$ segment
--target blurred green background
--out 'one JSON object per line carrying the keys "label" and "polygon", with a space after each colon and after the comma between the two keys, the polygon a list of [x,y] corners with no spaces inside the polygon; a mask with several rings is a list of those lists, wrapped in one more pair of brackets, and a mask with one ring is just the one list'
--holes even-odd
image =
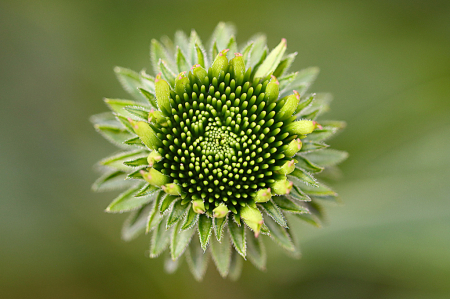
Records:
{"label": "blurred green background", "polygon": [[[41,1],[0,1],[0,166],[1,207],[0,212],[0,298],[331,298],[450,298],[450,1],[222,1],[214,3],[210,1]],[[125,215],[111,215],[103,212],[115,193],[93,194],[89,188],[97,176],[92,164],[116,149],[96,133],[88,120],[89,116],[106,110],[102,97],[127,97],[111,71],[116,64],[138,70],[149,67],[149,40],[166,34],[172,36],[175,30],[196,28],[201,37],[207,38],[220,20],[235,22],[238,29],[238,41],[243,42],[256,32],[267,32],[269,47],[274,47],[283,36],[288,39],[288,52],[300,52],[293,69],[319,65],[321,72],[311,91],[332,91],[335,99],[326,118],[347,120],[348,128],[330,143],[334,148],[347,150],[351,157],[341,165],[344,177],[333,184],[343,200],[343,206],[327,206],[327,225],[319,230],[297,222],[297,235],[301,242],[302,260],[292,260],[274,246],[268,246],[268,271],[260,272],[247,262],[239,282],[223,281],[211,263],[203,283],[196,283],[185,264],[173,276],[163,273],[163,259],[149,259],[146,252],[149,244],[148,235],[126,244],[120,239],[120,231]]]}

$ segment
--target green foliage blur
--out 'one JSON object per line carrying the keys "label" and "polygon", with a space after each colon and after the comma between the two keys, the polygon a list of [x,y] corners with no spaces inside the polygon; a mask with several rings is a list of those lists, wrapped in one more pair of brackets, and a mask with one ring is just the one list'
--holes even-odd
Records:
{"label": "green foliage blur", "polygon": [[[267,298],[450,298],[450,1],[373,1],[265,1],[115,1],[5,0],[0,2],[0,199],[0,298]],[[150,70],[149,49],[150,40],[165,35],[173,36],[175,30],[195,28],[202,38],[208,38],[217,23],[222,20],[236,23],[239,41],[244,41],[256,32],[265,32],[272,48],[284,37],[288,39],[288,52],[299,51],[293,70],[316,65],[322,70],[311,90],[332,92],[335,98],[326,119],[347,120],[348,128],[331,142],[332,147],[350,152],[350,158],[341,165],[341,179],[332,184],[342,199],[342,206],[327,205],[327,224],[319,230],[299,222],[295,224],[303,255],[300,260],[293,260],[275,246],[268,246],[268,271],[260,272],[246,262],[239,282],[224,281],[210,263],[204,282],[196,283],[185,263],[174,275],[163,272],[163,259],[148,259],[149,237],[144,236],[127,244],[120,239],[120,229],[126,215],[112,215],[103,212],[116,193],[93,193],[90,188],[97,175],[92,168],[95,162],[116,149],[95,132],[88,120],[90,115],[107,110],[102,97],[127,98],[112,70],[115,65]]]}

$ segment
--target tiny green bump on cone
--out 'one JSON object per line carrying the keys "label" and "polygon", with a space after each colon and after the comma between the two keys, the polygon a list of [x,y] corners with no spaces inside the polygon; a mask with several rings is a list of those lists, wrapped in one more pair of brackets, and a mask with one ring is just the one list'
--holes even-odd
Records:
{"label": "tiny green bump on cone", "polygon": [[257,192],[255,197],[254,200],[257,203],[262,203],[266,202],[270,200],[272,195],[271,194],[271,189],[269,188],[264,188],[266,189],[262,189]]}
{"label": "tiny green bump on cone", "polygon": [[282,195],[289,194],[292,189],[293,185],[293,183],[284,178],[285,179],[280,179],[275,181],[272,185],[272,190],[275,195]]}
{"label": "tiny green bump on cone", "polygon": [[148,155],[147,160],[149,167],[153,167],[154,164],[162,160],[162,157],[160,153],[156,150],[153,151],[149,153],[151,154]]}
{"label": "tiny green bump on cone", "polygon": [[193,74],[199,82],[201,86],[202,85],[207,84],[207,78],[208,74],[206,70],[199,64],[197,64],[192,67],[192,72]]}
{"label": "tiny green bump on cone", "polygon": [[147,181],[149,184],[160,187],[163,185],[170,183],[170,178],[164,175],[160,172],[154,168],[150,168],[148,172],[144,171],[146,170],[141,170],[140,173],[146,182]]}
{"label": "tiny green bump on cone", "polygon": [[276,119],[279,121],[283,121],[291,117],[294,112],[296,109],[300,100],[300,96],[297,92],[297,94],[287,96],[285,100],[285,101],[284,105],[276,115]]}
{"label": "tiny green bump on cone", "polygon": [[279,95],[280,90],[279,89],[279,82],[276,77],[272,75],[270,80],[267,86],[265,91],[265,95],[267,99],[268,102],[271,103],[277,100]]}
{"label": "tiny green bump on cone", "polygon": [[215,59],[211,67],[212,74],[212,78],[213,77],[219,78],[220,73],[222,72],[226,72],[228,68],[228,63],[229,65],[226,55],[229,50],[230,49],[225,49],[220,52],[219,53]]}
{"label": "tiny green bump on cone", "polygon": [[170,86],[166,81],[161,78],[161,73],[158,73],[158,74],[155,79],[155,92],[158,106],[162,111],[165,115],[170,115],[171,108],[170,103]]}
{"label": "tiny green bump on cone", "polygon": [[205,207],[204,202],[201,200],[193,200],[192,203],[192,208],[195,213],[200,214],[204,214],[206,210]]}
{"label": "tiny green bump on cone", "polygon": [[190,79],[185,76],[186,72],[182,72],[176,77],[175,82],[175,87],[174,89],[176,93],[180,96],[187,92],[187,86],[189,83],[190,81],[188,80]]}
{"label": "tiny green bump on cone", "polygon": [[242,84],[243,78],[244,75],[246,70],[245,68],[245,64],[244,59],[241,53],[235,53],[235,58],[231,59],[229,63],[231,67],[231,71],[234,77],[238,79],[236,83],[239,85]]}
{"label": "tiny green bump on cone", "polygon": [[240,216],[249,227],[253,230],[255,237],[258,237],[261,230],[262,224],[264,223],[263,220],[261,212],[256,208],[246,205],[246,206],[242,208],[240,212]]}
{"label": "tiny green bump on cone", "polygon": [[301,150],[302,146],[302,142],[300,138],[296,138],[290,142],[287,148],[284,153],[286,157],[292,157]]}
{"label": "tiny green bump on cone", "polygon": [[[310,222],[321,217],[320,198],[335,199],[337,194],[314,177],[316,173],[340,163],[346,156],[343,151],[331,151],[321,142],[343,128],[342,122],[319,120],[323,127],[314,120],[321,119],[323,99],[311,93],[301,100],[299,90],[303,96],[316,78],[317,68],[309,68],[296,72],[287,72],[297,53],[286,53],[287,45],[285,38],[273,49],[269,50],[264,36],[260,35],[250,42],[237,45],[234,26],[220,22],[211,38],[210,47],[206,47],[194,29],[189,36],[178,30],[173,41],[165,36],[163,42],[151,41],[151,59],[155,76],[122,68],[116,68],[117,78],[132,98],[125,100],[118,99],[104,100],[112,113],[102,113],[91,118],[96,130],[107,139],[124,150],[102,160],[104,174],[94,183],[93,190],[125,189],[113,203],[133,210],[124,227],[125,233],[136,235],[144,230],[152,234],[151,252],[153,258],[168,249],[179,258],[186,251],[186,259],[195,277],[200,280],[205,272],[209,253],[214,255],[214,261],[223,274],[232,269],[234,278],[238,272],[230,250],[236,250],[254,262],[262,259],[262,239],[254,239],[261,233],[267,234],[282,247],[293,249],[293,244],[288,237],[292,234],[283,213],[297,213],[310,210],[310,215],[296,218]],[[269,216],[265,224],[260,208]],[[221,237],[226,229],[232,238]],[[197,231],[201,240],[192,237]],[[249,228],[255,235],[245,233]],[[296,200],[305,202],[300,206]]]}
{"label": "tiny green bump on cone", "polygon": [[222,203],[213,210],[213,216],[216,218],[222,218],[226,216],[228,214],[229,210],[225,204]]}
{"label": "tiny green bump on cone", "polygon": [[149,113],[148,117],[148,121],[151,122],[158,124],[164,127],[167,126],[167,119],[160,110],[156,110],[152,108]]}
{"label": "tiny green bump on cone", "polygon": [[142,121],[136,121],[130,118],[128,120],[132,127],[134,131],[139,137],[146,146],[150,149],[156,150],[157,149],[162,145],[161,141],[158,138],[153,130],[146,122]]}
{"label": "tiny green bump on cone", "polygon": [[296,135],[306,135],[312,133],[316,127],[316,123],[314,121],[308,120],[299,120],[301,121],[296,121],[286,126],[286,130],[291,134]]}
{"label": "tiny green bump on cone", "polygon": [[291,160],[284,163],[282,167],[278,170],[275,172],[286,175],[292,173],[295,169],[295,165],[297,161],[294,159]]}
{"label": "tiny green bump on cone", "polygon": [[170,183],[166,184],[161,186],[161,187],[164,192],[170,195],[181,195],[182,193],[182,189],[180,186],[173,183]]}

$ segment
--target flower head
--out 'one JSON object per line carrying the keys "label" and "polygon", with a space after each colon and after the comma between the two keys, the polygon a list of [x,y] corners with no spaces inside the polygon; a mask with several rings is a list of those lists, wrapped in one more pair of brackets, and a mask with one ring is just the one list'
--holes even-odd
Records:
{"label": "flower head", "polygon": [[[318,226],[321,208],[316,201],[321,198],[336,198],[336,193],[315,179],[312,175],[345,159],[347,153],[328,149],[324,140],[343,128],[344,123],[320,121],[320,125],[314,120],[328,108],[328,97],[305,93],[319,72],[315,67],[292,73],[286,73],[297,53],[286,54],[287,43],[284,38],[271,52],[266,49],[264,35],[257,36],[241,48],[236,45],[233,26],[220,22],[213,34],[208,52],[194,30],[189,38],[182,32],[177,32],[175,38],[176,46],[167,38],[161,43],[152,39],[151,58],[156,73],[155,77],[121,68],[115,68],[118,79],[135,100],[105,100],[112,112],[94,116],[93,121],[97,130],[125,151],[100,161],[107,171],[94,185],[94,189],[127,188],[107,208],[108,212],[133,211],[123,228],[123,239],[131,239],[142,231],[153,232],[150,254],[154,258],[170,246],[170,259],[177,260],[186,250],[188,262],[196,278],[201,279],[207,254],[198,254],[198,248],[210,251],[221,275],[227,276],[231,268],[240,265],[239,256],[246,257],[260,269],[266,267],[260,234],[268,235],[288,251],[297,251],[290,235],[287,214]],[[195,230],[199,232],[199,241],[192,240]],[[231,244],[238,255],[230,253]],[[234,274],[240,269],[232,269]]]}

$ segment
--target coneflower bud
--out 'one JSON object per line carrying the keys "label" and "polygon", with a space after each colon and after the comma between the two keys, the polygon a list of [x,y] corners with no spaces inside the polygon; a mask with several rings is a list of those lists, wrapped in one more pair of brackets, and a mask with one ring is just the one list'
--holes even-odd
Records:
{"label": "coneflower bud", "polygon": [[292,140],[288,145],[288,146],[284,153],[286,157],[291,157],[301,150],[302,146],[302,142],[300,138],[299,138]]}
{"label": "coneflower bud", "polygon": [[314,130],[316,126],[315,122],[308,120],[299,120],[301,121],[297,121],[293,122],[286,126],[286,130],[291,134],[296,135],[304,135],[309,134],[314,131]]}
{"label": "coneflower bud", "polygon": [[285,179],[280,179],[275,181],[271,186],[274,193],[274,194],[278,195],[282,195],[289,194],[292,188],[293,184],[293,183],[284,178]]}
{"label": "coneflower bud", "polygon": [[266,202],[270,200],[272,195],[271,193],[271,189],[269,188],[264,188],[266,189],[262,189],[257,192],[255,198],[254,196],[254,201],[257,203],[262,203]]}
{"label": "coneflower bud", "polygon": [[197,64],[192,67],[192,72],[194,76],[197,80],[200,86],[203,85],[207,84],[209,79],[207,71],[199,64]]}
{"label": "coneflower bud", "polygon": [[165,115],[170,115],[171,110],[170,101],[170,86],[166,81],[161,78],[161,73],[158,73],[158,74],[155,79],[155,92],[158,106],[162,111]]}
{"label": "coneflower bud", "polygon": [[151,122],[156,123],[162,126],[167,126],[167,119],[160,110],[156,110],[152,108],[149,113],[148,117],[148,121]]}
{"label": "coneflower bud", "polygon": [[[220,22],[212,38],[211,49],[206,49],[194,29],[188,38],[183,32],[177,32],[174,43],[166,36],[162,44],[152,39],[150,58],[157,74],[155,79],[144,71],[140,73],[117,67],[115,71],[122,85],[136,100],[109,100],[105,101],[113,113],[96,115],[92,119],[97,131],[121,148],[130,148],[101,161],[107,171],[93,186],[94,190],[127,187],[108,207],[108,211],[121,212],[134,211],[123,227],[123,239],[130,239],[142,231],[153,232],[149,256],[158,257],[167,247],[174,262],[187,251],[186,258],[195,277],[200,280],[204,272],[207,254],[211,254],[222,276],[238,274],[239,255],[263,268],[265,256],[260,254],[263,240],[254,240],[261,231],[287,250],[296,251],[289,237],[291,226],[285,212],[317,225],[321,209],[316,199],[336,197],[336,193],[315,179],[313,174],[336,164],[346,158],[346,152],[321,150],[329,146],[321,142],[343,126],[341,122],[327,122],[326,131],[315,120],[325,109],[308,109],[314,99],[314,94],[301,100],[296,90],[291,94],[285,92],[296,88],[305,93],[317,75],[319,69],[311,68],[295,73],[287,73],[297,53],[286,54],[286,39],[282,40],[273,50],[268,52],[263,37],[257,37],[231,59],[227,59],[228,46],[235,52],[237,43],[231,26]],[[117,183],[122,176],[129,180],[130,185]],[[197,231],[200,241],[190,241]],[[305,150],[297,155],[302,148],[302,138]],[[229,254],[234,248],[238,254]],[[135,117],[149,121],[136,121]],[[268,216],[263,220],[262,211]],[[322,103],[314,103],[314,108]],[[311,215],[301,214],[309,211]]]}
{"label": "coneflower bud", "polygon": [[255,237],[258,237],[263,223],[263,220],[261,212],[256,208],[246,205],[245,207],[241,208],[240,215],[241,217],[248,226],[253,230]]}
{"label": "coneflower bud", "polygon": [[275,172],[286,175],[292,173],[295,169],[295,164],[297,161],[293,159],[293,160],[288,161],[278,170]]}
{"label": "coneflower bud", "polygon": [[219,77],[220,73],[222,72],[226,72],[228,68],[228,60],[226,56],[226,55],[229,50],[230,49],[226,49],[219,52],[219,53],[215,59],[211,67],[212,77],[220,78]]}
{"label": "coneflower bud", "polygon": [[151,127],[145,122],[143,121],[135,121],[130,118],[128,120],[132,126],[132,127],[134,131],[139,137],[144,144],[149,148],[155,150],[159,148],[162,144]]}
{"label": "coneflower bud", "polygon": [[296,94],[287,96],[284,100],[284,105],[276,115],[275,117],[277,121],[283,121],[291,117],[298,105],[300,99],[300,95],[298,93]]}
{"label": "coneflower bud", "polygon": [[192,208],[195,213],[200,214],[204,214],[206,210],[205,211],[205,206],[203,201],[201,200],[193,200],[192,203]]}
{"label": "coneflower bud", "polygon": [[154,168],[150,168],[148,172],[144,171],[146,170],[141,170],[140,173],[146,182],[147,181],[149,184],[160,187],[161,186],[170,183],[170,178],[164,175],[160,172]]}
{"label": "coneflower bud", "polygon": [[162,156],[161,155],[157,150],[154,150],[148,155],[147,160],[149,167],[153,167],[154,164],[162,160]]}
{"label": "coneflower bud", "polygon": [[279,83],[276,77],[272,75],[270,80],[267,86],[266,85],[265,96],[266,98],[268,103],[271,103],[277,100],[279,95]]}
{"label": "coneflower bud", "polygon": [[222,218],[226,216],[228,214],[229,210],[225,204],[222,203],[213,210],[213,216],[216,218]]}
{"label": "coneflower bud", "polygon": [[176,77],[175,82],[175,87],[174,89],[177,94],[181,97],[183,96],[183,94],[187,92],[187,86],[189,83],[189,77],[188,79],[185,75],[186,72],[182,72]]}
{"label": "coneflower bud", "polygon": [[236,81],[237,86],[241,85],[244,79],[245,69],[245,63],[243,57],[241,53],[235,53],[235,58],[231,59],[229,63],[231,67],[231,72]]}
{"label": "coneflower bud", "polygon": [[161,187],[164,192],[171,195],[180,195],[182,194],[182,190],[180,186],[173,183],[169,183],[169,184],[162,185]]}

